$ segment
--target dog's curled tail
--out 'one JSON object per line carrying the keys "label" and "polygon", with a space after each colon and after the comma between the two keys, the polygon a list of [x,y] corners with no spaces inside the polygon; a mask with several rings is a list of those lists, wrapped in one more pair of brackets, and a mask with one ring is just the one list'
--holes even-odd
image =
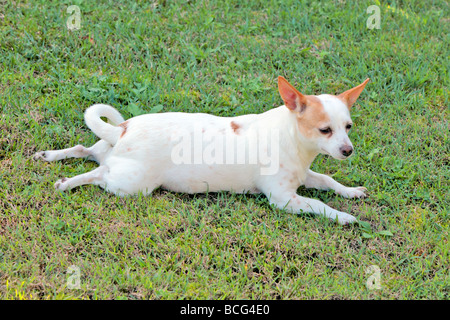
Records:
{"label": "dog's curled tail", "polygon": [[[95,104],[88,108],[85,112],[85,121],[88,127],[100,138],[107,141],[112,145],[115,145],[118,140],[123,132],[124,128],[116,126],[125,121],[119,112],[111,106],[103,104]],[[101,117],[106,117],[110,123],[107,123],[102,120]]]}

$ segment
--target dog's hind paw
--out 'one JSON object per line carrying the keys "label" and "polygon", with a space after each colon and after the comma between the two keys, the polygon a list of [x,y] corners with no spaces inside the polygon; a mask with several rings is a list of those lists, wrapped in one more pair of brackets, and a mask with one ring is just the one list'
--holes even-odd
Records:
{"label": "dog's hind paw", "polygon": [[367,189],[364,187],[346,187],[346,188],[337,192],[339,194],[346,198],[362,198],[366,197],[366,195]]}

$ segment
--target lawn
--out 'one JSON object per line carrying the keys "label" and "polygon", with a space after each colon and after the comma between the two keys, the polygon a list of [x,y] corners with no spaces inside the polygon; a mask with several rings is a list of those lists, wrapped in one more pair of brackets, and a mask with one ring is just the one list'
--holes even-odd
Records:
{"label": "lawn", "polygon": [[[449,5],[447,1],[253,1],[43,1],[0,1],[0,299],[450,299],[449,190]],[[223,193],[188,195],[157,189],[152,196],[117,197],[89,184],[64,193],[54,191],[53,182],[64,176],[70,177],[94,169],[96,164],[80,158],[48,163],[31,158],[35,151],[66,148],[77,144],[92,145],[98,139],[84,124],[83,111],[95,102],[114,105],[126,118],[149,112],[184,111],[230,116],[262,112],[282,104],[275,79],[281,74],[305,94],[340,93],[371,78],[352,111],[354,126],[350,135],[356,153],[346,162],[321,155],[313,162],[312,170],[328,174],[345,185],[368,187],[367,199],[346,199],[331,192],[300,188],[299,194],[320,200],[337,209],[355,215],[360,222],[346,227],[314,215],[294,215],[271,207],[265,196]],[[380,28],[368,28],[366,22],[372,14],[366,10],[371,4],[380,8]],[[76,4],[80,10],[80,29],[68,30],[75,20],[66,8]]]}

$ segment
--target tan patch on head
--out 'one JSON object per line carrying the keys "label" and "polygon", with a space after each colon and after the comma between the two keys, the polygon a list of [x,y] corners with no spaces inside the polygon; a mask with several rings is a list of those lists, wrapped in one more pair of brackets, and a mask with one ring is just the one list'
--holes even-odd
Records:
{"label": "tan patch on head", "polygon": [[127,132],[128,124],[128,120],[118,125],[118,126],[123,128],[123,130],[120,136],[121,139],[125,134]]}
{"label": "tan patch on head", "polygon": [[238,130],[242,127],[241,126],[233,121],[231,121],[230,125],[235,134],[238,134]]}
{"label": "tan patch on head", "polygon": [[307,98],[307,105],[305,109],[302,113],[298,114],[297,120],[299,129],[302,135],[306,137],[312,137],[320,135],[317,129],[321,127],[325,126],[330,123],[330,119],[324,108],[322,103],[316,96],[308,95]]}

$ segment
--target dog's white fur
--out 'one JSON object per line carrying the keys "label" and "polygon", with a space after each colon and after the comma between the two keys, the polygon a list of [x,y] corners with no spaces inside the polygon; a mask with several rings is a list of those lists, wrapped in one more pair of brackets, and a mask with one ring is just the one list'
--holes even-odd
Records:
{"label": "dog's white fur", "polygon": [[[161,187],[177,192],[194,193],[223,191],[263,193],[268,197],[271,204],[294,213],[309,212],[320,214],[344,224],[355,222],[354,216],[334,209],[317,200],[299,196],[295,191],[303,184],[306,188],[333,189],[336,193],[349,198],[365,196],[365,187],[345,187],[328,176],[311,171],[309,167],[318,153],[325,153],[337,159],[346,159],[353,148],[347,134],[348,126],[351,122],[349,110],[360,94],[369,78],[362,84],[337,96],[328,95],[306,96],[297,91],[283,78],[279,76],[279,90],[285,104],[261,114],[253,114],[234,117],[221,117],[205,114],[171,113],[150,114],[138,116],[125,121],[117,110],[108,105],[96,104],[85,110],[85,120],[87,125],[101,140],[89,148],[79,145],[68,149],[37,152],[34,157],[49,161],[59,160],[71,157],[87,157],[98,162],[100,166],[93,171],[70,178],[63,178],[55,183],[55,188],[62,191],[85,184],[95,184],[118,195],[127,195],[142,192],[149,195],[155,188]],[[279,132],[277,149],[269,138],[266,150],[280,153],[276,173],[268,175],[261,174],[261,161],[255,164],[173,163],[173,150],[180,141],[174,138],[182,132],[194,138],[193,127],[194,123],[201,126],[204,136],[231,138],[239,147],[248,148],[270,130]],[[232,151],[225,145],[224,154]],[[100,117],[106,117],[110,123],[104,122]],[[321,131],[328,128],[332,131],[328,133]]]}

